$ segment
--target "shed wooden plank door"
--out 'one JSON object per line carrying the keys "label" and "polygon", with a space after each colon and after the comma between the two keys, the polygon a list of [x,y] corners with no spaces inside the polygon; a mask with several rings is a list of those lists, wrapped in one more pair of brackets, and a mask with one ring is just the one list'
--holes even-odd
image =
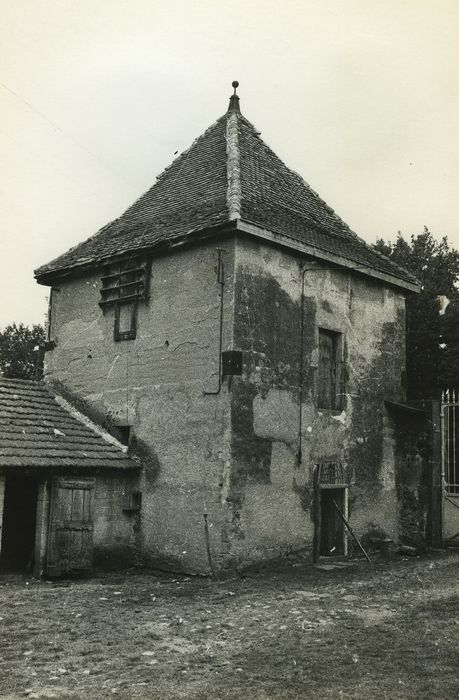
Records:
{"label": "shed wooden plank door", "polygon": [[55,477],[53,481],[51,503],[47,565],[47,575],[56,576],[89,572],[92,567],[93,543],[93,507],[94,479],[74,479]]}

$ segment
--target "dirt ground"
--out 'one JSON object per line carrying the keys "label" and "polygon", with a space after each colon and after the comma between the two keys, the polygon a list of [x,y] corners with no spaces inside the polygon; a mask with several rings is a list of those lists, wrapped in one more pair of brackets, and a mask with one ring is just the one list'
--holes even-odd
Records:
{"label": "dirt ground", "polygon": [[437,700],[458,697],[458,606],[459,552],[436,553],[420,558],[399,558],[392,562],[375,561],[371,567],[362,559],[329,570],[317,569],[298,557],[219,583],[206,579],[131,570],[82,581],[48,582],[9,576],[0,577],[0,697],[4,699],[29,698],[103,698],[186,699],[357,698],[367,700],[405,698]]}

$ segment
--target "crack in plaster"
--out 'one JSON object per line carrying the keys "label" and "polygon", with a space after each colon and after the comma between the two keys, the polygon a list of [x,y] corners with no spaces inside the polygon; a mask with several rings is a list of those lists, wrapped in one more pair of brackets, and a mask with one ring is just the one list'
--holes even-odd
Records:
{"label": "crack in plaster", "polygon": [[172,353],[176,351],[179,348],[185,345],[192,345],[197,347],[201,349],[206,349],[210,346],[208,344],[203,346],[199,345],[197,342],[193,341],[185,341],[175,346],[171,351]]}
{"label": "crack in plaster", "polygon": [[[66,348],[69,344],[72,341],[76,338],[81,336],[82,331],[80,329],[74,333],[71,333],[66,340],[60,347],[62,349]],[[95,326],[103,315],[101,311],[94,321],[88,324],[83,324],[85,333],[90,329]]]}
{"label": "crack in plaster", "polygon": [[117,354],[111,364],[108,372],[106,376],[107,381],[110,377],[113,371],[116,364],[120,358],[121,357],[120,354]]}

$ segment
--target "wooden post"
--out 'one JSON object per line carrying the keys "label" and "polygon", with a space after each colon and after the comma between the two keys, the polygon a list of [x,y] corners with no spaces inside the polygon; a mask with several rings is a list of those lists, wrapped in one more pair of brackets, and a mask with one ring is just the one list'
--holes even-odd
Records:
{"label": "wooden post", "polygon": [[33,575],[39,577],[43,575],[45,569],[48,540],[49,512],[50,502],[50,483],[48,479],[45,479],[38,484],[36,523],[35,550]]}
{"label": "wooden post", "polygon": [[371,560],[366,551],[363,547],[360,541],[355,534],[350,524],[342,512],[334,499],[332,499],[333,504],[339,515],[342,520],[349,531],[352,537],[364,555],[368,562],[368,563],[372,564]]}
{"label": "wooden post", "polygon": [[321,524],[321,497],[319,479],[319,468],[316,464],[314,468],[313,481],[313,493],[314,503],[313,507],[314,517],[314,526],[313,549],[313,563],[318,563],[320,556]]}
{"label": "wooden post", "polygon": [[2,533],[3,519],[4,501],[6,477],[0,474],[0,556],[1,554]]}

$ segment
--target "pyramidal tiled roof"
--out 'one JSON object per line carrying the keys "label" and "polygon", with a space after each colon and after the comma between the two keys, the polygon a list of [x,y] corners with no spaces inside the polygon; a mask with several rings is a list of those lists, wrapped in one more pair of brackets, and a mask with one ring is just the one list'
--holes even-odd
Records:
{"label": "pyramidal tiled roof", "polygon": [[136,251],[149,250],[173,240],[198,237],[200,232],[215,230],[216,237],[224,224],[249,225],[252,233],[258,229],[274,233],[278,242],[291,240],[316,252],[317,256],[333,261],[343,259],[353,266],[378,271],[404,286],[416,289],[417,283],[413,276],[376,251],[355,234],[298,174],[288,168],[262,140],[258,131],[239,111],[239,99],[236,94],[231,97],[228,111],[212,125],[158,177],[154,185],[118,218],[108,224],[90,238],[35,271],[38,281],[46,283],[53,277],[78,269],[103,263],[111,258]]}

